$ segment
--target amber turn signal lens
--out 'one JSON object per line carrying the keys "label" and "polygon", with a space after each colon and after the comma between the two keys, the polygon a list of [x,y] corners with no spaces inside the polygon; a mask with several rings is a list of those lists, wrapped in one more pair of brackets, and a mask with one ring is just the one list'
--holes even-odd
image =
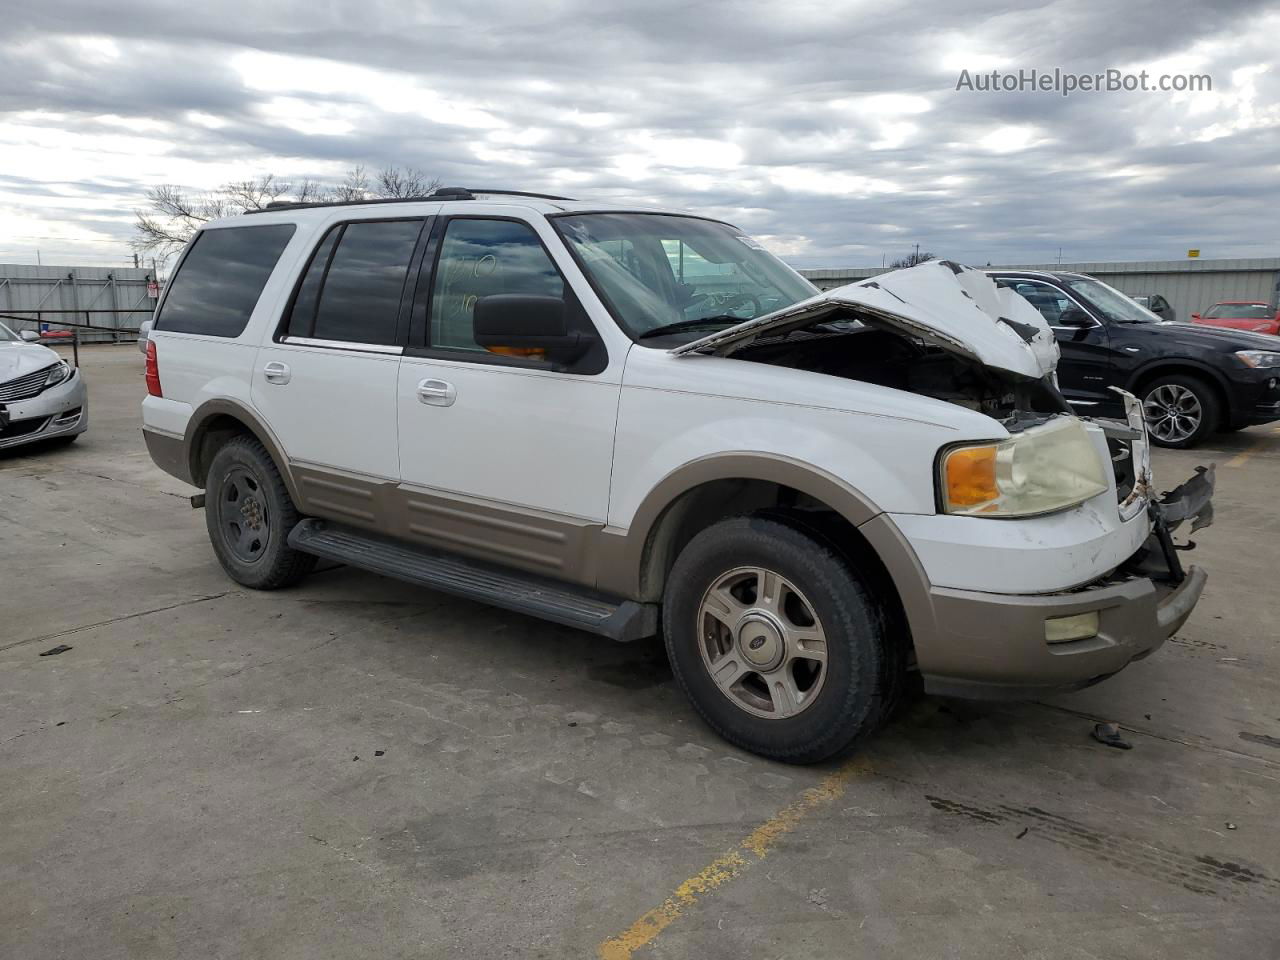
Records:
{"label": "amber turn signal lens", "polygon": [[947,455],[945,463],[946,497],[949,507],[973,507],[996,500],[999,495],[996,479],[996,446],[983,446],[958,449]]}

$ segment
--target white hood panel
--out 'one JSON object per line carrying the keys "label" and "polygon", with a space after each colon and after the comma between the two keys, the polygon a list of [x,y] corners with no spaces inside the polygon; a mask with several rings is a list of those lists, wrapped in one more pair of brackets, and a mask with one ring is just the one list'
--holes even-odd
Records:
{"label": "white hood panel", "polygon": [[890,327],[994,368],[1039,380],[1055,369],[1059,352],[1052,330],[1038,310],[1012,290],[1000,288],[983,272],[949,261],[932,261],[834,289],[767,315],[747,321],[673,349],[672,355],[708,352],[726,356],[762,335],[775,335],[823,320],[856,319],[875,326]]}

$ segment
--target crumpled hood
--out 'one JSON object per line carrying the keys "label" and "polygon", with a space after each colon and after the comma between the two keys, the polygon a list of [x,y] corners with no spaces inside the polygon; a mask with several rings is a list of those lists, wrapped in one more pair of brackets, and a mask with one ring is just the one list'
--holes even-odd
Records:
{"label": "crumpled hood", "polygon": [[60,358],[53,350],[39,344],[23,342],[0,342],[0,384],[57,363]]}
{"label": "crumpled hood", "polygon": [[776,335],[820,321],[856,320],[875,326],[892,328],[993,368],[1036,379],[1044,378],[1056,368],[1059,352],[1052,330],[1038,310],[1014,291],[997,286],[985,273],[950,261],[932,261],[834,289],[766,315],[736,325],[670,350],[673,355],[708,353],[727,356],[763,335]]}

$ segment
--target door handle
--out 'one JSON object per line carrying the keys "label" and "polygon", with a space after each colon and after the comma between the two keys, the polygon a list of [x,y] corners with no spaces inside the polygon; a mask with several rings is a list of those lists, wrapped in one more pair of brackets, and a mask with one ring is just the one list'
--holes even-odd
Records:
{"label": "door handle", "polygon": [[424,379],[418,383],[416,390],[418,399],[422,404],[441,406],[451,406],[456,398],[456,389],[452,384],[442,380],[434,379]]}
{"label": "door handle", "polygon": [[263,372],[265,380],[270,383],[283,385],[288,383],[291,378],[291,371],[287,364],[277,361],[271,361],[264,365]]}

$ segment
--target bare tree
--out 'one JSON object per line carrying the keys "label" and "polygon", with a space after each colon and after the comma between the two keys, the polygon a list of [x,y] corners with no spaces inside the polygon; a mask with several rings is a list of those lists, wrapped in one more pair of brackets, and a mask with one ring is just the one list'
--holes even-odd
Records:
{"label": "bare tree", "polygon": [[916,251],[904,257],[894,261],[889,264],[889,269],[897,269],[906,268],[937,259],[936,255],[930,252],[921,252],[917,249]]}
{"label": "bare tree", "polygon": [[177,185],[162,185],[146,192],[147,209],[135,211],[135,236],[131,242],[133,249],[165,260],[179,251],[205,222],[264,208],[280,200],[309,203],[426,196],[439,186],[439,181],[414,168],[385,167],[371,180],[362,164],[347,172],[340,184],[330,187],[308,178],[294,184],[267,173],[252,179],[232,182],[207,193],[191,193]]}
{"label": "bare tree", "polygon": [[408,198],[426,196],[442,185],[438,178],[430,178],[420,169],[408,167],[404,168],[386,167],[377,174],[375,185],[377,196],[384,198]]}
{"label": "bare tree", "polygon": [[318,200],[322,189],[314,181],[306,180],[295,186],[267,174],[253,179],[233,182],[205,194],[192,194],[176,185],[162,185],[147,191],[148,210],[135,210],[135,236],[130,243],[136,251],[149,253],[161,259],[167,259],[182,248],[190,238],[204,223],[221,218],[263,208],[287,195],[296,200]]}
{"label": "bare tree", "polygon": [[362,164],[357,166],[348,171],[343,181],[332,190],[330,195],[332,200],[340,202],[347,202],[372,199],[373,195],[370,190],[369,179]]}

